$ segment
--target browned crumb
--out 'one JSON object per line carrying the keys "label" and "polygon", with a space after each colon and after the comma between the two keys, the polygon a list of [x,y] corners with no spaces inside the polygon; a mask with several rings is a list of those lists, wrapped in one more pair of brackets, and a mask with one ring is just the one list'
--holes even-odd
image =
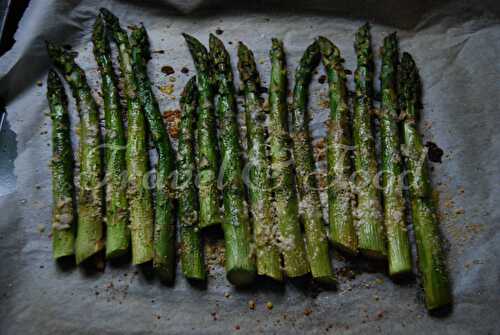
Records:
{"label": "browned crumb", "polygon": [[321,99],[319,102],[320,109],[321,108],[325,109],[329,108],[329,100],[325,99]]}
{"label": "browned crumb", "polygon": [[166,74],[167,76],[172,74],[176,72],[175,71],[174,68],[169,65],[164,65],[166,66],[162,66],[161,71],[162,72]]}
{"label": "browned crumb", "polygon": [[256,304],[254,300],[250,300],[248,303],[248,305],[249,309],[254,310],[255,310]]}
{"label": "browned crumb", "polygon": [[163,116],[167,124],[167,129],[169,133],[170,136],[174,138],[178,138],[180,120],[180,116],[181,114],[180,110],[176,109],[177,110],[170,110],[163,112]]}
{"label": "browned crumb", "polygon": [[309,316],[312,312],[312,310],[308,308],[304,309],[304,314],[305,316]]}
{"label": "browned crumb", "polygon": [[325,83],[327,78],[326,75],[322,75],[318,78],[318,82],[321,84],[324,84]]}
{"label": "browned crumb", "polygon": [[174,85],[170,83],[164,86],[160,86],[160,88],[159,88],[161,92],[167,95],[172,95],[174,91]]}
{"label": "browned crumb", "polygon": [[273,303],[270,301],[269,300],[266,304],[266,308],[269,310],[272,310],[273,308]]}

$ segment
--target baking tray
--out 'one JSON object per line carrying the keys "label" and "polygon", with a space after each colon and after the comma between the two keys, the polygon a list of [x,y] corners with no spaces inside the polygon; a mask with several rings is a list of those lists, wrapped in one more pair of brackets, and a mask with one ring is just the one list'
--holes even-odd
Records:
{"label": "baking tray", "polygon": [[[77,1],[48,0],[31,2],[20,23],[13,48],[0,59],[0,94],[6,101],[8,117],[0,136],[0,334],[156,334],[281,333],[285,334],[322,333],[493,334],[499,330],[500,230],[499,186],[500,119],[498,115],[500,79],[500,4],[495,1],[323,1],[293,2],[181,1]],[[180,32],[187,32],[207,42],[209,33],[219,29],[235,63],[235,45],[241,39],[255,52],[264,85],[268,82],[270,66],[268,56],[271,36],[283,39],[286,48],[290,82],[297,62],[306,46],[319,34],[327,36],[340,47],[349,70],[355,69],[354,31],[367,20],[371,22],[374,50],[378,50],[384,35],[398,31],[401,49],[413,54],[420,69],[424,91],[421,127],[426,141],[434,143],[443,150],[442,163],[431,163],[433,182],[437,195],[454,297],[453,309],[443,316],[431,316],[426,313],[418,280],[394,284],[382,269],[361,260],[344,261],[336,252],[333,261],[339,280],[338,290],[323,290],[307,281],[277,285],[261,280],[246,290],[235,289],[225,280],[223,268],[212,259],[210,275],[206,287],[195,287],[186,282],[179,271],[175,285],[170,287],[160,284],[148,270],[132,267],[128,263],[108,264],[103,272],[68,266],[58,266],[52,261],[50,236],[51,190],[48,162],[50,158],[50,122],[47,111],[45,78],[50,65],[44,46],[44,39],[73,46],[95,92],[98,87],[98,77],[90,43],[91,29],[98,7],[107,7],[119,16],[124,26],[143,22],[149,31],[154,52],[149,71],[157,88],[171,82],[159,69],[167,64],[175,68],[175,94],[177,98],[184,84],[195,70]],[[326,85],[317,82],[324,70],[319,66],[311,87],[312,134],[317,141],[324,135],[324,122],[329,114],[321,102],[326,96]],[[162,111],[178,108],[179,100],[170,98],[156,89]],[[71,98],[70,107],[73,125],[77,120]],[[214,246],[218,233],[212,231],[210,245]],[[257,303],[254,311],[247,306],[250,299]],[[190,69],[188,76],[180,71],[182,66]],[[266,302],[273,302],[272,311],[266,308]]]}

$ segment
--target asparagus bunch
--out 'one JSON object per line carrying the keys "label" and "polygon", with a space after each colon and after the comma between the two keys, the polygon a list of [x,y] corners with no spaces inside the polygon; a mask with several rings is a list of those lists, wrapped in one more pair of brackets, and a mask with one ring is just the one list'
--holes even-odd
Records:
{"label": "asparagus bunch", "polygon": [[201,228],[214,225],[220,223],[220,215],[219,211],[220,205],[219,191],[217,187],[218,167],[218,159],[216,129],[216,125],[213,102],[214,95],[213,80],[211,70],[210,58],[206,49],[197,39],[187,34],[183,34],[193,59],[197,72],[197,84],[199,92],[198,101],[199,110],[197,124],[197,133],[198,149],[197,158],[198,162],[199,196],[199,224]]}
{"label": "asparagus bunch", "polygon": [[126,171],[125,148],[126,144],[125,133],[122,117],[122,109],[117,82],[112,63],[110,46],[105,33],[105,27],[102,19],[99,15],[94,23],[93,35],[94,55],[100,71],[105,125],[105,152],[106,208],[106,258],[113,258],[127,253],[130,243],[130,232],[128,226],[128,206],[126,190]]}
{"label": "asparagus bunch", "polygon": [[322,60],[325,67],[329,85],[330,111],[330,118],[327,131],[327,166],[329,215],[330,237],[334,245],[348,254],[357,254],[358,244],[352,212],[352,193],[351,184],[349,179],[352,172],[352,164],[350,156],[351,138],[349,123],[349,110],[346,83],[346,76],[339,49],[325,37],[318,37],[318,43],[322,56]]}
{"label": "asparagus bunch", "polygon": [[235,285],[247,285],[253,281],[255,274],[255,263],[251,248],[251,234],[242,175],[242,166],[241,153],[236,116],[236,104],[232,72],[229,55],[221,40],[211,34],[209,40],[210,54],[214,67],[215,84],[217,97],[216,109],[220,122],[220,138],[222,162],[222,170],[224,217],[222,226],[224,233],[226,249],[225,260],[226,271],[228,280]]}
{"label": "asparagus bunch", "polygon": [[389,270],[391,276],[403,275],[412,272],[412,262],[408,237],[405,220],[405,203],[403,193],[403,183],[402,174],[403,170],[400,147],[398,119],[397,84],[397,68],[398,56],[397,35],[393,33],[384,38],[382,53],[382,67],[380,76],[382,96],[380,119],[380,129],[382,153],[382,179],[384,202],[384,213],[385,225],[387,233]]}
{"label": "asparagus bunch", "polygon": [[295,188],[293,163],[290,150],[291,146],[288,130],[288,125],[286,95],[286,88],[287,84],[286,75],[285,56],[282,42],[276,39],[272,39],[272,47],[270,53],[272,66],[269,93],[270,116],[269,133],[270,150],[272,167],[272,177],[275,196],[274,209],[278,222],[281,247],[284,260],[284,270],[289,277],[296,277],[304,275],[309,272],[309,265],[307,261],[303,238],[298,215],[298,201]]}
{"label": "asparagus bunch", "polygon": [[409,180],[412,216],[417,246],[419,268],[422,276],[427,309],[434,310],[452,303],[452,297],[442,249],[437,217],[431,195],[431,187],[426,157],[426,152],[416,125],[418,113],[420,94],[420,81],[417,68],[411,56],[407,53],[403,53],[399,71],[399,85],[401,116],[404,120],[403,128],[406,162]]}
{"label": "asparagus bunch", "polygon": [[175,153],[172,148],[162,117],[157,100],[154,95],[147,71],[147,63],[150,58],[148,35],[143,25],[132,29],[130,41],[133,67],[137,82],[138,94],[148,125],[149,130],[158,154],[158,163],[156,179],[156,197],[154,242],[153,246],[154,250],[153,266],[162,279],[169,282],[173,281],[175,274],[175,214],[174,210],[175,192],[172,179],[175,168]]}
{"label": "asparagus bunch", "polygon": [[320,54],[318,43],[314,42],[307,48],[302,57],[295,74],[295,84],[293,95],[291,136],[293,140],[293,152],[296,165],[297,187],[300,198],[300,204],[305,230],[307,257],[313,278],[317,281],[332,285],[335,281],[329,254],[329,247],[322,216],[322,212],[315,174],[315,163],[309,130],[308,97],[312,72],[319,63],[320,59]]}
{"label": "asparagus bunch", "polygon": [[272,209],[272,182],[270,177],[269,161],[266,150],[264,123],[265,117],[260,96],[260,79],[252,51],[240,41],[238,47],[238,67],[241,81],[244,87],[245,113],[247,132],[249,171],[249,196],[253,220],[254,236],[256,247],[256,259],[257,271],[258,275],[264,275],[279,281],[283,279],[279,249],[276,243],[276,235]]}
{"label": "asparagus bunch", "polygon": [[51,159],[53,201],[54,205],[52,215],[52,235],[53,257],[56,260],[63,257],[74,255],[74,250],[75,238],[74,234],[75,222],[75,215],[73,197],[73,173],[74,163],[71,143],[70,130],[70,122],[67,107],[67,98],[61,80],[54,70],[50,70],[48,75],[47,84],[47,95],[52,123],[52,161]]}
{"label": "asparagus bunch", "polygon": [[205,280],[205,273],[201,235],[198,219],[198,197],[195,185],[196,174],[194,126],[195,126],[198,93],[196,85],[196,77],[192,77],[186,85],[182,93],[180,103],[182,112],[181,116],[178,146],[177,185],[179,207],[179,217],[181,241],[181,260],[182,270],[187,279]]}
{"label": "asparagus bunch", "polygon": [[49,55],[55,64],[63,74],[72,91],[80,118],[79,134],[80,138],[79,158],[80,168],[80,180],[78,200],[78,218],[77,233],[75,243],[76,263],[79,264],[97,253],[104,248],[103,233],[103,217],[102,213],[103,207],[103,194],[101,185],[102,167],[100,148],[100,136],[98,107],[93,97],[84,72],[75,62],[76,55],[59,47],[47,42],[47,47]]}
{"label": "asparagus bunch", "polygon": [[357,68],[355,72],[355,84],[356,88],[354,105],[353,134],[355,147],[356,189],[357,193],[358,247],[363,254],[369,257],[381,259],[386,258],[387,254],[385,243],[382,210],[379,192],[374,184],[377,174],[377,164],[372,126],[372,111],[373,63],[369,25],[365,24],[357,31],[355,39],[355,48],[357,56]]}
{"label": "asparagus bunch", "polygon": [[127,191],[129,204],[130,225],[132,244],[132,264],[141,264],[153,260],[153,224],[154,224],[152,199],[147,180],[148,174],[148,153],[146,139],[146,130],[145,117],[142,109],[137,81],[132,59],[132,52],[127,33],[120,26],[118,18],[106,9],[101,9],[101,12],[114,40],[118,47],[119,60],[125,95],[127,102],[127,117],[128,121],[126,159],[128,178],[128,187]]}

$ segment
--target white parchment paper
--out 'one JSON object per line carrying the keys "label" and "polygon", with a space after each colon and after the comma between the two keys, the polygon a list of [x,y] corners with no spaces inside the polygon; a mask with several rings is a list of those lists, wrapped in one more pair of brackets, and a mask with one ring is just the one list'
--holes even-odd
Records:
{"label": "white parchment paper", "polygon": [[[157,334],[280,333],[285,334],[322,333],[495,334],[499,330],[500,283],[500,116],[500,6],[497,1],[309,1],[240,3],[236,1],[94,1],[32,0],[20,24],[14,47],[0,59],[0,94],[7,102],[8,123],[0,135],[0,334]],[[171,82],[159,69],[169,64],[174,70],[176,97],[195,70],[180,32],[191,33],[206,44],[209,33],[218,29],[236,64],[236,42],[242,40],[255,52],[264,85],[268,82],[270,66],[268,56],[271,36],[283,39],[286,48],[290,82],[297,62],[305,48],[319,34],[329,37],[339,46],[350,70],[355,69],[354,32],[366,20],[372,22],[373,48],[377,51],[385,34],[398,30],[401,49],[412,53],[420,69],[424,91],[421,127],[427,141],[432,141],[444,150],[443,162],[431,164],[434,187],[438,192],[442,231],[447,243],[449,269],[453,283],[454,309],[445,317],[431,317],[426,313],[418,283],[395,284],[383,273],[357,262],[350,263],[334,258],[334,264],[339,273],[338,291],[322,291],[308,285],[272,285],[261,281],[248,290],[236,290],[228,284],[220,267],[215,267],[205,289],[192,287],[178,274],[175,287],[167,287],[129,265],[108,265],[104,273],[91,273],[72,267],[67,269],[55,266],[51,258],[50,223],[51,201],[50,170],[50,131],[45,80],[50,64],[44,45],[45,39],[72,46],[80,54],[77,60],[87,73],[92,87],[98,89],[98,77],[90,43],[91,29],[98,7],[107,7],[119,16],[123,26],[143,22],[149,31],[153,49],[165,52],[154,53],[149,72],[157,88]],[[317,82],[324,70],[320,67],[311,87],[312,131],[316,139],[322,138],[328,113],[320,104],[326,93],[326,85]],[[178,109],[178,101],[156,90],[162,110]],[[74,105],[70,103],[73,125],[77,122]],[[249,309],[248,300],[256,301],[256,310]],[[270,311],[264,306],[269,300],[275,307]],[[183,66],[191,70],[187,75],[179,71]]]}

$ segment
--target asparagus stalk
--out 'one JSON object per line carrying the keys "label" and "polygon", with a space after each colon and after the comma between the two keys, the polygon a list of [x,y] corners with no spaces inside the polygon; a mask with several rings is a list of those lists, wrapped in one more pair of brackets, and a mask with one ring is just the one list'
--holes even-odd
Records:
{"label": "asparagus stalk", "polygon": [[358,244],[352,211],[352,199],[353,195],[349,178],[352,172],[352,164],[350,156],[351,140],[349,121],[349,111],[345,72],[339,50],[331,41],[324,37],[319,37],[318,42],[327,76],[329,85],[330,111],[330,117],[327,136],[327,168],[329,215],[330,237],[335,247],[349,254],[353,255],[357,253]]}
{"label": "asparagus stalk", "polygon": [[156,179],[156,198],[155,219],[154,240],[153,244],[154,252],[153,265],[156,271],[163,280],[172,282],[175,276],[175,214],[174,210],[175,192],[173,185],[172,178],[175,171],[175,155],[167,133],[157,101],[152,90],[152,86],[147,71],[147,63],[150,58],[148,35],[143,25],[132,29],[130,42],[131,48],[133,68],[136,76],[139,99],[145,114],[149,130],[158,154],[158,163]]}
{"label": "asparagus stalk", "polygon": [[398,56],[397,35],[393,33],[384,38],[382,53],[382,66],[380,79],[381,83],[382,98],[380,120],[380,129],[382,153],[382,164],[383,170],[382,179],[384,202],[384,214],[387,237],[389,272],[391,276],[405,275],[412,272],[412,262],[408,237],[405,220],[405,203],[403,193],[402,162],[400,150],[400,143],[398,123],[397,78],[397,68]]}
{"label": "asparagus stalk", "polygon": [[223,198],[224,214],[222,227],[224,232],[226,250],[225,257],[225,267],[228,280],[235,285],[249,285],[255,277],[255,263],[251,247],[251,234],[246,201],[242,171],[241,149],[239,141],[238,128],[236,116],[236,103],[230,57],[221,40],[211,34],[209,40],[210,54],[214,67],[215,84],[217,97],[216,111],[220,121],[220,137],[222,165]]}
{"label": "asparagus stalk", "polygon": [[195,185],[196,174],[195,149],[195,142],[194,131],[198,94],[196,83],[196,77],[192,77],[186,85],[182,93],[180,103],[182,112],[181,116],[178,146],[177,185],[179,207],[179,217],[181,241],[181,264],[183,273],[187,279],[205,280],[206,273],[205,273],[201,235],[198,219],[198,197]]}
{"label": "asparagus stalk", "polygon": [[130,225],[132,245],[132,264],[141,264],[153,260],[153,203],[147,180],[148,174],[148,153],[146,139],[146,131],[145,118],[140,101],[139,92],[132,60],[132,53],[127,33],[120,26],[118,18],[106,9],[101,9],[101,12],[114,40],[118,47],[119,62],[124,86],[124,91],[127,102],[127,116],[128,122],[127,137],[126,160],[128,176],[128,187],[127,191],[129,204]]}
{"label": "asparagus stalk", "polygon": [[249,171],[249,196],[253,220],[254,236],[256,247],[256,259],[257,271],[258,275],[264,275],[279,281],[283,279],[279,249],[276,243],[275,225],[272,214],[272,182],[270,176],[269,162],[266,151],[264,123],[265,117],[260,96],[260,79],[252,51],[240,41],[238,47],[238,67],[241,81],[244,87],[245,115],[247,131]]}
{"label": "asparagus stalk", "polygon": [[79,134],[80,138],[79,158],[80,168],[80,182],[78,200],[78,218],[77,233],[75,243],[76,263],[79,264],[97,253],[104,248],[102,207],[103,195],[101,184],[102,166],[100,148],[100,136],[98,107],[93,97],[84,72],[75,62],[76,55],[59,47],[47,42],[47,47],[49,55],[55,64],[63,74],[72,91],[80,118]]}
{"label": "asparagus stalk", "polygon": [[318,43],[314,42],[305,51],[300,61],[295,74],[295,84],[293,95],[291,136],[293,140],[293,150],[296,167],[297,187],[300,199],[300,207],[305,229],[306,249],[307,257],[313,278],[318,281],[329,284],[335,283],[335,278],[333,272],[330,258],[328,241],[324,226],[317,182],[315,176],[315,163],[309,130],[308,97],[312,72],[319,63],[320,59],[320,54]]}
{"label": "asparagus stalk", "polygon": [[94,23],[93,35],[94,54],[101,74],[101,87],[102,91],[105,126],[105,162],[106,168],[105,172],[106,190],[106,258],[118,257],[128,252],[130,241],[130,232],[128,226],[128,208],[125,179],[126,171],[125,148],[126,143],[124,127],[122,117],[122,108],[116,78],[112,64],[110,46],[105,34],[105,29],[103,19],[99,15]]}
{"label": "asparagus stalk", "polygon": [[372,52],[369,25],[365,24],[357,31],[355,41],[355,48],[357,56],[357,68],[355,72],[355,83],[356,89],[354,105],[353,130],[355,149],[356,187],[357,191],[358,247],[363,254],[369,257],[381,259],[386,258],[387,254],[384,237],[382,210],[379,192],[374,183],[377,176],[377,165],[373,133],[371,124],[372,120],[371,114],[372,104],[373,68],[373,56]]}
{"label": "asparagus stalk", "polygon": [[219,210],[220,206],[220,193],[217,187],[218,167],[218,154],[217,149],[216,126],[213,102],[214,95],[213,80],[210,67],[210,59],[206,48],[195,38],[187,34],[183,34],[193,59],[197,72],[197,84],[199,91],[198,101],[199,111],[197,123],[198,152],[197,155],[198,164],[199,194],[199,226],[202,228],[218,224],[220,223],[221,219]]}
{"label": "asparagus stalk", "polygon": [[272,66],[269,93],[270,116],[269,135],[273,186],[275,194],[274,208],[278,222],[280,243],[284,260],[284,270],[289,277],[296,277],[304,275],[309,272],[309,265],[306,258],[306,254],[298,214],[298,201],[295,188],[293,163],[290,151],[290,140],[288,132],[288,125],[286,95],[286,88],[287,84],[286,75],[285,56],[282,42],[276,39],[272,39],[272,46],[270,53]]}
{"label": "asparagus stalk", "polygon": [[411,56],[407,53],[403,53],[399,73],[399,84],[401,115],[404,119],[403,128],[405,152],[409,181],[412,216],[417,246],[419,268],[422,276],[427,309],[433,310],[452,304],[452,297],[442,249],[438,221],[431,194],[431,187],[426,157],[426,152],[416,125],[420,95],[420,81],[417,68]]}
{"label": "asparagus stalk", "polygon": [[74,250],[75,238],[74,234],[75,222],[75,217],[73,197],[73,172],[74,164],[70,134],[70,122],[67,107],[67,98],[61,80],[54,70],[50,70],[48,75],[47,86],[47,95],[52,123],[52,159],[51,163],[52,175],[53,208],[52,217],[52,235],[53,257],[56,260],[66,256],[74,255]]}

